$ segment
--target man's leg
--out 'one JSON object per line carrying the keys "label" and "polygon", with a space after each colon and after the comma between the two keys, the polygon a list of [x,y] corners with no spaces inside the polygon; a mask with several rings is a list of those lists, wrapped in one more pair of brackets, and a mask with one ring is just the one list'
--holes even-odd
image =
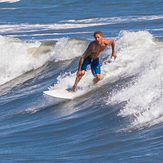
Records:
{"label": "man's leg", "polygon": [[91,59],[88,57],[86,58],[85,58],[81,68],[82,73],[79,75],[77,75],[75,82],[73,86],[72,91],[75,92],[77,85],[81,79],[83,75],[84,75],[86,71],[87,65],[91,63]]}
{"label": "man's leg", "polygon": [[93,83],[96,84],[100,79],[101,75],[101,71],[99,62],[99,58],[96,59],[92,61],[94,62],[91,64],[91,68],[92,74],[93,74],[95,78],[93,79]]}
{"label": "man's leg", "polygon": [[95,76],[95,78],[93,80],[94,84],[95,84],[100,80],[101,74],[96,73]]}
{"label": "man's leg", "polygon": [[76,90],[77,85],[81,79],[82,77],[83,75],[84,77],[85,71],[86,70],[83,70],[81,75],[77,75],[75,82],[73,86],[72,91],[75,92]]}

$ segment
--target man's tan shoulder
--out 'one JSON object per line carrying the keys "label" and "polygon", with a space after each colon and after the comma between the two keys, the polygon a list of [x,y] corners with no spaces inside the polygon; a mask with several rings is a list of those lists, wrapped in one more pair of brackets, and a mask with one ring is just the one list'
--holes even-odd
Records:
{"label": "man's tan shoulder", "polygon": [[90,45],[96,45],[96,41],[95,40],[91,42]]}
{"label": "man's tan shoulder", "polygon": [[112,39],[105,39],[107,38],[103,39],[105,44],[107,44],[107,45],[112,43],[114,40]]}

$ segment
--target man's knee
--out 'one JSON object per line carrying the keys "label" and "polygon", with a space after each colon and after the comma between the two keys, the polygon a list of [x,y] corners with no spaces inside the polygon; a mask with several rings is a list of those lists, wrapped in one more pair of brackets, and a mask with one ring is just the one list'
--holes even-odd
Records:
{"label": "man's knee", "polygon": [[84,75],[85,73],[84,69],[83,72],[82,70],[80,74],[77,74],[77,78],[80,80]]}
{"label": "man's knee", "polygon": [[76,76],[80,78],[83,78],[81,77],[85,75],[85,71],[84,70],[82,71],[81,72],[79,75]]}
{"label": "man's knee", "polygon": [[83,77],[85,75],[85,71],[83,70],[81,74]]}

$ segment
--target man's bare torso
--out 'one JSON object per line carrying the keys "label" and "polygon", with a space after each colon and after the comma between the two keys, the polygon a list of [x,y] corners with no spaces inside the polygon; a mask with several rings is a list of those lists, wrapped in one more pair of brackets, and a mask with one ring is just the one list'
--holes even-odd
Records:
{"label": "man's bare torso", "polygon": [[95,41],[91,42],[88,48],[91,49],[91,52],[89,56],[90,58],[94,59],[98,58],[101,53],[101,52],[105,50],[107,46],[105,43],[105,41],[103,41],[103,43],[101,45],[99,44]]}

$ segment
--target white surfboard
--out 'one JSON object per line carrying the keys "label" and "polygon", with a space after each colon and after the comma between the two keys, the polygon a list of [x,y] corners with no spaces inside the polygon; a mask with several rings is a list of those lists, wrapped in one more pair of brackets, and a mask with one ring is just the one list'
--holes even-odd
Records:
{"label": "white surfboard", "polygon": [[51,96],[58,98],[67,99],[73,99],[83,94],[84,94],[85,91],[79,90],[76,92],[69,91],[64,89],[57,89],[59,90],[54,90],[44,91],[43,93],[48,95]]}
{"label": "white surfboard", "polygon": [[[54,90],[44,91],[43,93],[53,97],[65,99],[73,99],[82,95],[92,90],[94,87],[88,89],[86,90],[88,91],[79,89],[75,92],[69,91],[65,89],[60,89]],[[101,74],[101,80],[103,80],[106,75],[107,71],[103,70]]]}

